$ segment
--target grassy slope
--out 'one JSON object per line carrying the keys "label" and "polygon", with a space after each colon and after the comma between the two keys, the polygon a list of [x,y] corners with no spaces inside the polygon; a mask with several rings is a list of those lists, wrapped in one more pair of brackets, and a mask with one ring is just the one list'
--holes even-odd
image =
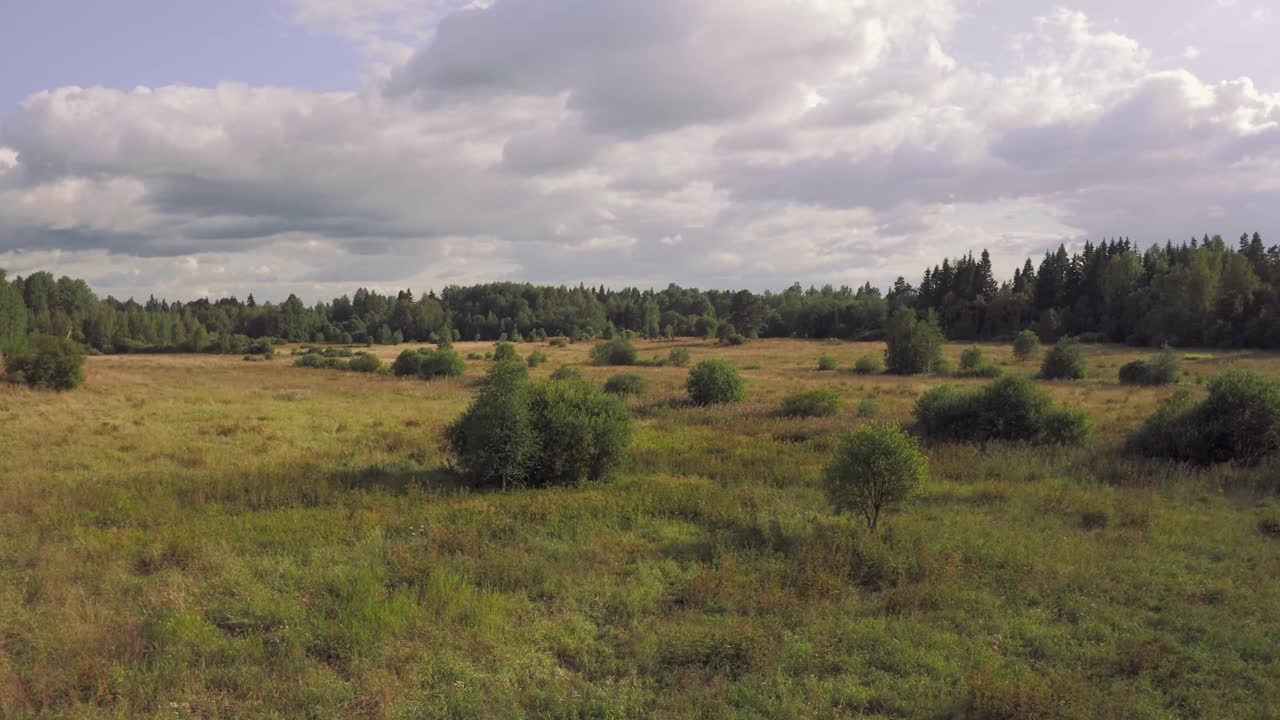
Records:
{"label": "grassy slope", "polygon": [[[686,370],[639,369],[652,382],[649,397],[629,401],[638,424],[632,459],[618,481],[579,489],[483,494],[460,492],[442,469],[440,430],[469,400],[467,380],[426,382],[292,368],[288,357],[256,365],[222,357],[92,357],[85,389],[64,396],[0,389],[0,717],[955,717],[1268,717],[1280,703],[1280,539],[1260,529],[1280,519],[1280,506],[1256,490],[1280,469],[1193,471],[1123,458],[1115,445],[1170,390],[1122,388],[1114,383],[1115,368],[1138,354],[1113,348],[1087,347],[1096,381],[1046,384],[1058,398],[1091,408],[1100,429],[1090,449],[1049,451],[953,446],[931,447],[933,479],[919,504],[889,516],[879,539],[828,513],[815,481],[840,428],[853,424],[859,399],[873,395],[880,417],[905,420],[916,395],[938,379],[855,376],[843,370],[878,345],[764,341],[725,350],[688,342],[695,360],[716,354],[747,367],[749,402],[735,408],[702,410],[674,407]],[[786,392],[821,385],[840,387],[847,403],[843,418],[782,420],[770,414]],[[1184,363],[1189,374],[1207,377],[1231,365],[1280,375],[1280,357],[1254,353]],[[586,357],[586,345],[554,349],[535,377]],[[836,356],[842,371],[818,373],[820,355]],[[669,344],[641,344],[642,358],[667,351]],[[992,346],[987,354],[1008,363],[1008,350]],[[600,382],[612,369],[584,368]]]}

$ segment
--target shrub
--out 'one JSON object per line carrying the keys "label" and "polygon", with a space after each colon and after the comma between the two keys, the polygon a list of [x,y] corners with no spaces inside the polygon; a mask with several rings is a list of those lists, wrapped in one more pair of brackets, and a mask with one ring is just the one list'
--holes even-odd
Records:
{"label": "shrub", "polygon": [[875,532],[881,512],[886,508],[905,501],[917,494],[929,475],[927,460],[912,437],[893,424],[874,422],[863,426],[845,435],[824,474],[824,489],[829,501],[837,512],[862,514],[870,531]]}
{"label": "shrub", "polygon": [[837,362],[834,357],[824,355],[818,359],[817,369],[820,371],[833,371],[837,369]]}
{"label": "shrub", "polygon": [[476,361],[485,359],[483,355],[479,353],[471,352],[466,355],[466,359]]}
{"label": "shrub", "polygon": [[863,355],[856,360],[854,368],[855,373],[865,375],[878,374],[884,371],[884,362],[880,357],[873,355]]}
{"label": "shrub", "polygon": [[703,360],[691,370],[686,383],[686,390],[691,401],[698,405],[705,406],[724,403],[737,403],[745,397],[745,384],[737,369],[722,359]]}
{"label": "shrub", "polygon": [[1000,368],[985,359],[981,350],[975,346],[967,349],[962,353],[959,370],[956,374],[962,377],[977,377],[994,378],[1003,374]]}
{"label": "shrub", "polygon": [[525,482],[538,456],[540,439],[531,421],[530,404],[530,388],[526,366],[517,362],[510,361],[494,364],[489,370],[477,395],[464,413],[446,428],[446,440],[454,455],[457,468],[472,486],[499,486],[505,489]]}
{"label": "shrub", "polygon": [[461,356],[449,346],[443,345],[436,349],[424,349],[419,351],[422,358],[419,373],[422,378],[433,379],[440,377],[450,377],[462,375],[465,371],[465,362]]}
{"label": "shrub", "polygon": [[496,344],[491,358],[496,362],[518,361],[521,359],[514,345],[505,341],[501,341]]}
{"label": "shrub", "polygon": [[349,362],[347,368],[352,371],[373,373],[377,371],[382,364],[381,360],[375,355],[371,353],[361,352],[355,354]]}
{"label": "shrub", "polygon": [[977,369],[984,364],[983,354],[980,348],[974,347],[970,347],[963,351],[960,362],[960,370],[964,371]]}
{"label": "shrub", "polygon": [[1122,366],[1119,371],[1119,379],[1122,384],[1137,385],[1164,385],[1176,383],[1180,375],[1180,367],[1177,356],[1166,346],[1157,357],[1147,360],[1135,360]]}
{"label": "shrub", "polygon": [[625,339],[620,338],[596,344],[591,351],[591,359],[594,365],[626,366],[635,364],[637,355],[635,348]]}
{"label": "shrub", "polygon": [[1087,365],[1079,349],[1078,343],[1070,338],[1064,338],[1056,343],[1046,355],[1040,371],[1039,377],[1043,379],[1071,379],[1075,380],[1084,379],[1087,373]]}
{"label": "shrub", "polygon": [[727,336],[724,340],[725,345],[738,346],[746,344],[748,341],[747,337],[738,333],[734,333]]}
{"label": "shrub", "polygon": [[1159,457],[1205,465],[1226,462],[1252,465],[1280,449],[1280,382],[1249,371],[1229,371],[1209,381],[1207,398],[1196,404],[1188,392],[1182,391],[1159,405],[1156,411],[1128,441],[1130,451],[1150,457]]}
{"label": "shrub", "polygon": [[928,390],[918,398],[913,415],[925,436],[935,439],[968,442],[1010,441],[1037,444],[1077,444],[1083,442],[1091,430],[1091,420],[1085,411],[1055,405],[1047,393],[1022,376],[1009,376],[979,388],[965,389],[944,385]]}
{"label": "shrub", "polygon": [[630,418],[622,401],[583,381],[540,383],[532,387],[530,398],[530,419],[539,436],[538,451],[532,467],[530,481],[539,485],[562,485],[602,479],[620,464],[630,439]]}
{"label": "shrub", "polygon": [[1016,335],[1013,344],[1013,352],[1016,359],[1021,362],[1027,361],[1039,353],[1040,349],[1040,340],[1038,336],[1034,331],[1028,329],[1020,332]]}
{"label": "shrub", "polygon": [[644,378],[635,374],[625,373],[611,376],[604,385],[604,391],[608,393],[621,396],[642,395],[648,391],[648,383]]}
{"label": "shrub", "polygon": [[423,355],[416,350],[404,350],[396,358],[391,367],[393,374],[399,377],[412,376],[417,376],[422,366],[423,359]]}
{"label": "shrub", "polygon": [[695,336],[707,339],[717,336],[718,322],[713,318],[705,316],[699,316],[694,322],[694,332]]}
{"label": "shrub", "polygon": [[560,381],[581,379],[582,375],[576,367],[565,365],[561,365],[550,377],[551,380]]}
{"label": "shrub", "polygon": [[549,339],[549,345],[552,347],[563,348],[569,346],[569,338],[562,336],[556,336]]}
{"label": "shrub", "polygon": [[527,363],[529,367],[534,368],[545,362],[547,358],[546,354],[540,351],[532,351],[527,358]]}
{"label": "shrub", "polygon": [[828,417],[838,415],[842,406],[842,401],[838,392],[830,388],[820,388],[796,392],[784,397],[779,414],[790,417]]}
{"label": "shrub", "polygon": [[25,383],[33,388],[44,388],[62,391],[75,389],[85,381],[83,369],[84,356],[80,346],[67,338],[49,335],[37,335],[30,343],[29,349],[24,353],[5,357],[5,363],[8,374],[16,381]]}
{"label": "shrub", "polygon": [[885,354],[885,363],[890,373],[907,375],[926,373],[937,368],[942,359],[943,336],[933,316],[921,321],[912,309],[904,307],[895,311],[886,328],[887,348]]}
{"label": "shrub", "polygon": [[874,397],[869,395],[863,397],[860,401],[857,408],[857,414],[859,417],[866,418],[874,417],[878,412],[876,403]]}
{"label": "shrub", "polygon": [[670,351],[668,358],[668,362],[671,366],[678,367],[686,367],[690,360],[690,354],[688,350],[684,348],[675,348]]}

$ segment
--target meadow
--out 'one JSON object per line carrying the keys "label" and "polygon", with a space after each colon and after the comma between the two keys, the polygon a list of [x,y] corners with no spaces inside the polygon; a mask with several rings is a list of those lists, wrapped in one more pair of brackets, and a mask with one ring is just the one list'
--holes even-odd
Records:
{"label": "meadow", "polygon": [[[932,477],[918,501],[889,513],[877,535],[830,511],[818,482],[841,431],[872,417],[907,423],[919,393],[948,379],[853,374],[857,357],[884,352],[883,344],[764,339],[733,347],[679,340],[638,343],[642,359],[685,346],[695,361],[720,356],[743,369],[748,399],[739,405],[695,408],[681,404],[687,368],[633,368],[650,382],[647,395],[626,400],[635,424],[630,456],[614,480],[580,487],[481,493],[461,487],[449,469],[441,431],[466,405],[488,363],[470,360],[464,377],[432,381],[293,367],[287,351],[266,363],[210,354],[89,357],[86,385],[69,394],[0,387],[0,718],[1280,718],[1280,464],[1200,469],[1125,456],[1122,441],[1174,388],[1120,386],[1118,366],[1150,351],[1086,345],[1090,380],[1041,383],[1056,399],[1091,411],[1097,428],[1084,448],[927,444]],[[1280,353],[1198,350],[1183,360],[1183,386],[1201,394],[1200,382],[1233,367],[1280,377]],[[785,394],[810,387],[836,387],[845,403],[838,418],[792,419],[775,413]],[[586,364],[591,344],[524,344],[549,356],[532,377],[575,363],[595,383],[620,370]],[[981,346],[1008,372],[1033,373],[1003,345]],[[492,344],[457,343],[459,353],[487,352]],[[388,362],[405,346],[373,348]],[[818,371],[820,356],[836,358],[836,371]],[[946,345],[953,366],[967,345]]]}

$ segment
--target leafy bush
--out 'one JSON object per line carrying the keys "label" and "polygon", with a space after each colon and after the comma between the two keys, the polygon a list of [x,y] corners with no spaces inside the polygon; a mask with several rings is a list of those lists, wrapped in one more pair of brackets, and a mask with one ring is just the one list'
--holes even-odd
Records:
{"label": "leafy bush", "polygon": [[976,347],[970,347],[963,351],[960,362],[960,370],[962,371],[978,369],[984,362],[984,358],[981,349]]}
{"label": "leafy bush", "polygon": [[1078,343],[1074,339],[1064,338],[1056,343],[1045,357],[1040,372],[1039,377],[1043,379],[1071,379],[1075,380],[1084,379],[1087,373],[1087,365],[1079,349]]}
{"label": "leafy bush", "polygon": [[837,362],[834,357],[824,355],[818,359],[817,369],[820,371],[833,371],[837,369]]}
{"label": "leafy bush", "polygon": [[636,395],[644,395],[648,389],[648,383],[644,378],[635,374],[625,373],[611,376],[604,385],[604,391],[608,393],[621,396]]}
{"label": "leafy bush", "polygon": [[937,369],[942,359],[943,336],[935,318],[931,316],[925,320],[920,320],[913,309],[903,307],[894,312],[886,327],[886,342],[885,363],[890,373],[906,375],[926,373]]}
{"label": "leafy bush", "polygon": [[818,388],[792,393],[783,399],[780,414],[790,417],[828,417],[838,415],[842,406],[842,401],[838,392],[830,388]]}
{"label": "leafy bush", "polygon": [[1135,360],[1122,366],[1119,371],[1119,379],[1122,384],[1151,386],[1172,384],[1177,382],[1180,375],[1180,364],[1175,354],[1167,346],[1154,358],[1147,360]]}
{"label": "leafy bush", "polygon": [[596,344],[591,351],[591,359],[594,365],[626,366],[635,364],[637,355],[635,348],[625,339],[620,338]]}
{"label": "leafy bush", "polygon": [[1021,362],[1029,360],[1039,353],[1040,349],[1040,340],[1038,335],[1033,331],[1028,329],[1020,332],[1016,335],[1013,344],[1013,352],[1016,359]]}
{"label": "leafy bush", "polygon": [[671,366],[678,367],[686,367],[690,360],[690,354],[688,350],[684,348],[675,348],[670,351],[668,358],[668,362]]}
{"label": "leafy bush", "polygon": [[576,380],[582,377],[581,372],[575,367],[567,365],[563,365],[551,374],[550,379],[555,381]]}
{"label": "leafy bush", "polygon": [[532,351],[527,358],[527,363],[529,367],[534,368],[547,360],[547,355],[540,351]]}
{"label": "leafy bush", "polygon": [[837,512],[862,514],[870,531],[875,532],[881,512],[887,507],[906,501],[918,493],[928,477],[928,464],[915,439],[894,424],[873,422],[848,433],[842,439],[834,457],[824,471],[824,489],[829,501]]}
{"label": "leafy bush", "polygon": [[556,336],[549,339],[549,345],[553,347],[562,348],[569,346],[569,338],[564,336]]}
{"label": "leafy bush", "polygon": [[347,369],[356,372],[365,372],[369,373],[376,372],[382,364],[381,360],[374,354],[365,352],[359,352],[354,355],[348,364]]}
{"label": "leafy bush", "polygon": [[530,398],[530,419],[539,436],[538,449],[529,479],[533,485],[561,485],[600,480],[606,476],[621,463],[631,436],[630,418],[621,400],[584,381],[543,383],[533,386]]}
{"label": "leafy bush", "polygon": [[403,350],[393,362],[391,367],[393,374],[399,377],[412,376],[417,376],[422,368],[423,355],[416,350]]}
{"label": "leafy bush", "polygon": [[461,356],[449,346],[441,346],[434,350],[427,348],[418,351],[422,358],[418,375],[426,379],[460,376],[465,372],[465,362]]}
{"label": "leafy bush", "polygon": [[1010,441],[1038,444],[1079,444],[1087,438],[1092,426],[1090,417],[1085,411],[1055,405],[1047,393],[1024,377],[1010,376],[979,388],[965,389],[944,385],[926,391],[917,401],[913,415],[925,436],[935,439],[967,442]]}
{"label": "leafy bush", "polygon": [[734,333],[727,336],[724,340],[725,345],[738,346],[746,344],[748,341],[747,337],[738,333]]}
{"label": "leafy bush", "polygon": [[855,363],[854,369],[855,373],[865,375],[878,374],[884,371],[884,363],[881,357],[867,354],[859,357]]}
{"label": "leafy bush", "polygon": [[1205,465],[1226,462],[1252,465],[1280,449],[1280,382],[1249,371],[1235,370],[1216,377],[1208,383],[1208,397],[1199,403],[1194,402],[1189,393],[1182,391],[1159,405],[1156,411],[1128,441],[1130,451],[1150,457],[1159,457]]}
{"label": "leafy bush", "polygon": [[1003,374],[1000,368],[985,359],[981,350],[975,346],[967,349],[962,353],[959,370],[956,374],[961,377],[977,377],[994,378]]}
{"label": "leafy bush", "polygon": [[689,397],[695,404],[703,406],[724,403],[737,403],[745,397],[745,383],[736,369],[727,362],[721,359],[703,360],[691,370],[686,383],[686,389]]}
{"label": "leafy bush", "polygon": [[540,439],[531,420],[530,395],[527,367],[521,363],[510,361],[491,365],[478,393],[466,411],[445,429],[446,440],[455,458],[457,468],[472,486],[497,486],[507,488],[525,483],[538,457]]}
{"label": "leafy bush", "polygon": [[484,355],[476,352],[471,352],[466,355],[466,359],[476,361],[485,359]]}
{"label": "leafy bush", "polygon": [[518,361],[521,359],[514,345],[505,341],[496,342],[495,348],[492,354],[492,359],[496,362]]}
{"label": "leafy bush", "polygon": [[6,370],[12,379],[35,388],[44,388],[62,391],[75,389],[85,381],[83,369],[84,356],[80,346],[67,338],[49,335],[37,335],[31,340],[29,349],[23,353],[5,357]]}
{"label": "leafy bush", "polygon": [[878,411],[876,402],[873,396],[868,395],[863,397],[860,401],[857,408],[857,414],[859,417],[866,418],[874,417]]}

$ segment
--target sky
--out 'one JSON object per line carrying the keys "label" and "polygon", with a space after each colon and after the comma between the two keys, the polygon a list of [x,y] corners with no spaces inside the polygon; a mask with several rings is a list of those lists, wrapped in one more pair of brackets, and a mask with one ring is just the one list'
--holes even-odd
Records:
{"label": "sky", "polygon": [[1271,244],[1280,236],[1280,44],[1274,43],[1280,10],[1261,0],[913,0],[226,0],[0,1],[0,267],[15,275],[41,270],[84,278],[102,295],[183,299],[229,295],[320,300],[365,287],[388,291],[500,280],[620,286],[783,289],[792,283],[888,286],[900,274],[913,283],[940,258],[989,249],[1000,275],[1056,246],[1125,235],[1140,244],[1257,231]]}

